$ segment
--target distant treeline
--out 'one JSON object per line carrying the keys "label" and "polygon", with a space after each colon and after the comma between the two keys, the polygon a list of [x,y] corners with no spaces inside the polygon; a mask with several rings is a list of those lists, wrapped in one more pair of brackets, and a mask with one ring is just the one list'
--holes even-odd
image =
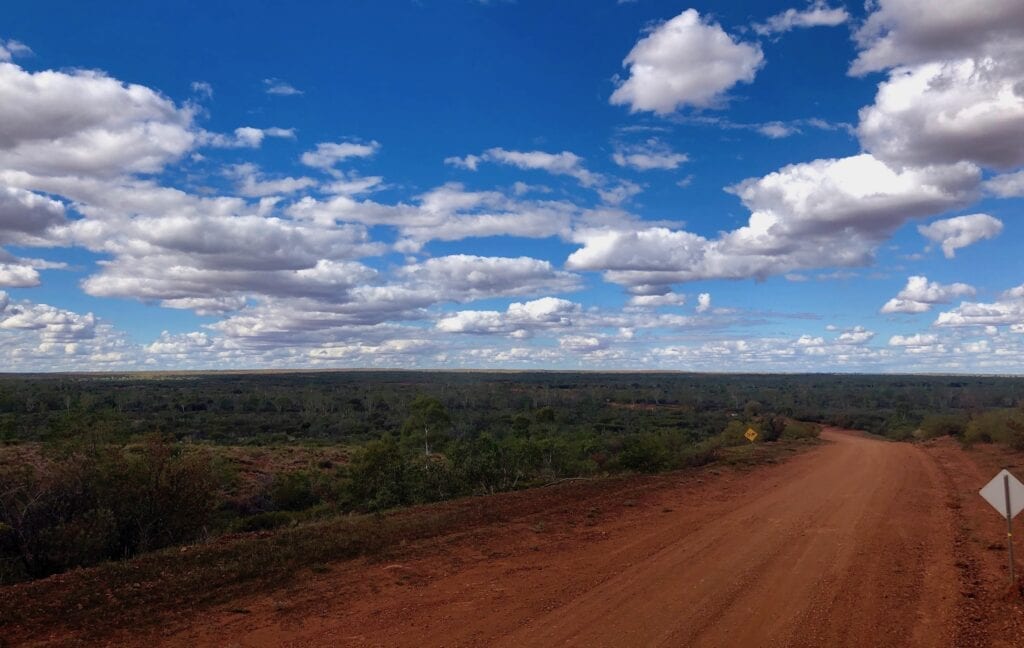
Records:
{"label": "distant treeline", "polygon": [[501,435],[524,425],[537,410],[550,407],[554,422],[562,432],[627,433],[685,430],[694,442],[720,432],[729,420],[751,406],[794,418],[833,423],[896,437],[908,437],[930,415],[972,416],[995,408],[1018,408],[1024,389],[1024,379],[1007,377],[836,375],[765,375],[542,373],[403,372],[340,372],[336,373],[222,374],[141,377],[133,376],[0,376],[0,440],[55,440],[80,437],[84,432],[124,440],[155,431],[177,439],[231,444],[305,441],[359,443],[398,433],[410,415],[412,403],[421,395],[437,399],[451,419],[449,433],[458,438],[486,433]]}

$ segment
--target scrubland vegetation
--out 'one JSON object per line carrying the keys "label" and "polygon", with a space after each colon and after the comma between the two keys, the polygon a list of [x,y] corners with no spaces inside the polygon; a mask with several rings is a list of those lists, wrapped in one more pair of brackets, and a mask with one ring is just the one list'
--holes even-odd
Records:
{"label": "scrubland vegetation", "polygon": [[1024,417],[1018,411],[1021,380],[1003,378],[840,376],[723,376],[668,374],[472,373],[350,372],[344,373],[117,376],[7,376],[0,381],[0,583],[11,583],[163,548],[235,534],[330,523],[340,515],[373,513],[404,506],[529,487],[566,479],[626,472],[658,472],[719,461],[726,449],[749,443],[742,434],[751,427],[759,432],[758,443],[816,438],[819,422],[858,428],[899,439],[952,435],[966,442],[1001,442],[1024,450]]}

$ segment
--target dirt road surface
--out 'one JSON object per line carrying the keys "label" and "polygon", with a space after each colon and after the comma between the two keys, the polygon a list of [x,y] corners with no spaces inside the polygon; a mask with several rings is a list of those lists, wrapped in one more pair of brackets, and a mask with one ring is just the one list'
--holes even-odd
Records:
{"label": "dirt road surface", "polygon": [[308,576],[288,589],[239,600],[146,635],[121,635],[112,644],[188,646],[651,646],[1021,646],[1018,625],[996,622],[998,555],[978,557],[977,524],[963,515],[959,501],[975,486],[956,482],[965,475],[961,450],[946,448],[942,457],[919,446],[881,441],[829,428],[822,435],[829,443],[782,463],[746,472],[715,470],[674,478],[639,494],[626,491],[550,509],[540,514],[410,547],[397,562],[351,561]]}

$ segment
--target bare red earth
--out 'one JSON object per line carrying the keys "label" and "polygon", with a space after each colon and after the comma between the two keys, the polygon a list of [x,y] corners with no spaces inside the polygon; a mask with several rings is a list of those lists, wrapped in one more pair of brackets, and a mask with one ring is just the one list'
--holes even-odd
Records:
{"label": "bare red earth", "polygon": [[176,619],[170,626],[144,632],[126,630],[108,638],[107,645],[236,646],[1024,646],[1024,608],[1005,582],[1005,530],[1000,533],[1000,518],[976,496],[996,458],[974,460],[950,442],[923,446],[885,442],[830,428],[822,435],[829,443],[780,464],[745,472],[716,470],[658,478],[654,487],[555,500],[541,512],[404,547],[396,561],[352,561],[336,564],[283,590],[259,594]]}

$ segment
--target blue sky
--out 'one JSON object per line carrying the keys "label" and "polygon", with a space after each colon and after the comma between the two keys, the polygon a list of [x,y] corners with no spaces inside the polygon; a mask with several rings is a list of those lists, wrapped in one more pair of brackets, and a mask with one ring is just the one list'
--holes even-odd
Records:
{"label": "blue sky", "polygon": [[337,3],[105,3],[102,12],[81,3],[40,1],[7,7],[0,25],[0,366],[11,371],[296,367],[433,367],[1020,373],[1024,317],[1018,214],[1024,192],[1024,8],[1015,0],[954,0],[935,13],[926,0],[881,0],[868,7],[842,2],[393,1]]}

